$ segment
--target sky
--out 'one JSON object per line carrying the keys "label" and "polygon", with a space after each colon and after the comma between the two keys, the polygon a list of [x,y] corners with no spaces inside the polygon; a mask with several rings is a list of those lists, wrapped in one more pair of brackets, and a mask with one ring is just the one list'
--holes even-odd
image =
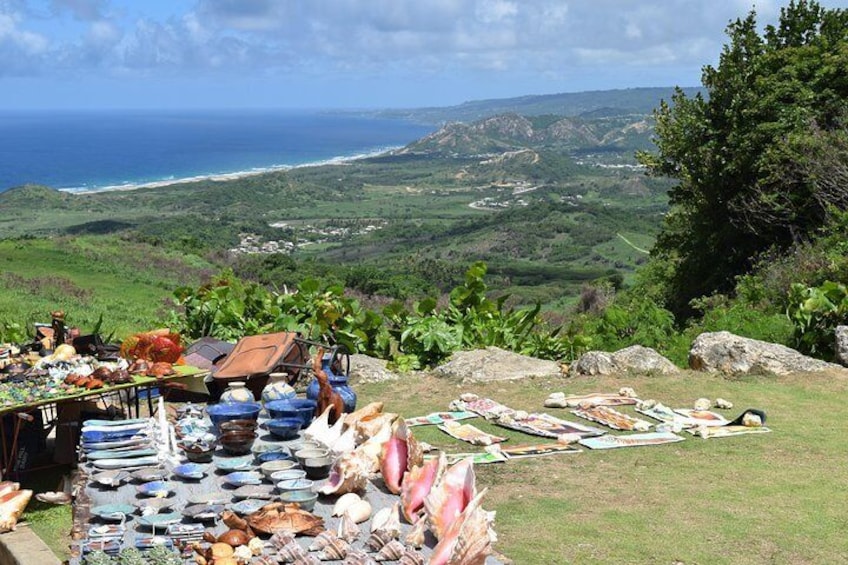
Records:
{"label": "sky", "polygon": [[[0,0],[0,109],[241,108],[394,108],[450,105],[480,99],[651,86],[698,86],[703,65],[717,63],[728,23],[755,8],[761,24],[776,22],[782,2],[775,0]],[[846,7],[847,1],[821,1],[825,7]]]}

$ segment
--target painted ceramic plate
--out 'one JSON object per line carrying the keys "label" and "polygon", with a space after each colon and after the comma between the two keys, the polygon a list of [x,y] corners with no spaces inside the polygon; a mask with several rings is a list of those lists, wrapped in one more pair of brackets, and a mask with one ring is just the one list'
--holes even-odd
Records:
{"label": "painted ceramic plate", "polygon": [[159,529],[160,528],[164,529],[171,524],[182,522],[182,514],[178,512],[173,512],[171,513],[163,513],[144,516],[138,519],[138,523],[140,526]]}
{"label": "painted ceramic plate", "polygon": [[223,504],[192,504],[183,509],[182,513],[185,517],[193,520],[202,521],[212,520],[216,519],[225,508]]}
{"label": "painted ceramic plate", "polygon": [[93,466],[99,469],[122,469],[144,467],[157,465],[159,461],[157,456],[144,456],[146,457],[124,458],[117,459],[113,458],[96,460],[92,462]]}
{"label": "painted ceramic plate", "polygon": [[268,504],[268,500],[252,499],[244,499],[231,505],[230,507],[232,511],[240,515],[247,515],[257,511],[264,505]]}
{"label": "painted ceramic plate", "polygon": [[162,468],[154,467],[144,467],[146,468],[139,469],[131,473],[131,477],[135,480],[142,482],[148,482],[162,480],[168,476],[168,472]]}
{"label": "painted ceramic plate", "polygon": [[92,451],[87,454],[88,459],[93,460],[113,458],[113,459],[142,457],[156,455],[156,450],[149,448],[134,449],[112,450],[98,450]]}
{"label": "painted ceramic plate", "polygon": [[105,442],[83,442],[82,447],[84,451],[88,452],[96,450],[105,450],[118,449],[132,447],[146,447],[150,445],[150,438],[146,437],[140,437],[138,438],[134,438]]}
{"label": "painted ceramic plate", "polygon": [[148,419],[138,418],[137,419],[117,420],[104,420],[94,419],[86,420],[81,428],[84,430],[91,428],[125,426],[145,426],[149,421]]}
{"label": "painted ceramic plate", "polygon": [[186,463],[174,467],[172,471],[175,476],[188,480],[199,480],[203,478],[207,471],[207,466],[195,463]]}
{"label": "painted ceramic plate", "polygon": [[146,499],[141,499],[136,502],[136,506],[142,515],[150,515],[159,513],[172,507],[176,501],[168,498],[144,498]]}
{"label": "painted ceramic plate", "polygon": [[205,493],[199,493],[191,494],[187,497],[187,501],[191,504],[224,504],[230,501],[230,496],[228,493],[220,492],[207,492]]}
{"label": "painted ceramic plate", "polygon": [[234,499],[271,499],[274,495],[274,486],[270,485],[244,485],[231,492]]}
{"label": "painted ceramic plate", "polygon": [[236,487],[240,487],[246,485],[261,485],[263,476],[260,472],[254,471],[238,471],[225,475],[223,479],[226,483]]}
{"label": "painted ceramic plate", "polygon": [[125,521],[135,510],[134,506],[127,504],[119,504],[108,504],[96,506],[90,509],[91,514],[105,521]]}
{"label": "painted ceramic plate", "polygon": [[215,465],[218,470],[223,471],[242,471],[251,469],[253,466],[253,456],[242,456],[244,457],[224,458],[216,460]]}
{"label": "painted ceramic plate", "polygon": [[166,498],[171,494],[172,490],[169,484],[165,481],[154,481],[142,484],[137,487],[137,492],[145,496],[157,498]]}

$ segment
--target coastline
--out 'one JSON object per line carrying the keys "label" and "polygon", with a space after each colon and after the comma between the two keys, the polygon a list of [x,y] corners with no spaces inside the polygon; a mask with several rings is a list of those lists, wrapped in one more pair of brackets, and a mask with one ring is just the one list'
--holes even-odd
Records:
{"label": "coastline", "polygon": [[85,195],[103,192],[129,191],[150,188],[161,188],[175,185],[202,182],[206,181],[219,182],[234,180],[276,172],[329,165],[344,165],[360,160],[383,155],[402,148],[404,146],[390,146],[352,155],[334,157],[322,160],[292,165],[277,165],[234,172],[202,174],[189,177],[165,179],[155,181],[96,187],[60,188],[56,190],[75,195]]}

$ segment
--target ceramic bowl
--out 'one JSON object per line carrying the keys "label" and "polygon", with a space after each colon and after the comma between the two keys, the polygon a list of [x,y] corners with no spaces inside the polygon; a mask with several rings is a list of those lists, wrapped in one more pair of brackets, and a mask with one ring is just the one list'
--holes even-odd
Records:
{"label": "ceramic bowl", "polygon": [[322,479],[328,477],[333,464],[333,459],[328,456],[324,457],[307,458],[303,465],[307,478],[314,480]]}
{"label": "ceramic bowl", "polygon": [[269,478],[275,485],[282,481],[300,479],[306,478],[306,471],[302,469],[293,468],[286,470],[278,471],[271,474]]}
{"label": "ceramic bowl", "polygon": [[263,474],[255,471],[237,471],[232,473],[227,474],[223,478],[226,483],[236,487],[247,485],[258,485],[262,483]]}
{"label": "ceramic bowl", "polygon": [[285,503],[290,503],[295,502],[299,504],[302,509],[311,512],[314,508],[318,495],[319,494],[309,491],[304,491],[291,491],[285,492],[280,495],[280,500]]}
{"label": "ceramic bowl", "polygon": [[136,506],[141,514],[144,515],[156,514],[164,511],[170,508],[175,504],[175,500],[164,498],[144,498],[136,502]]}
{"label": "ceramic bowl", "polygon": [[291,440],[297,437],[303,423],[300,418],[277,418],[266,421],[265,425],[269,432],[276,438],[283,441]]}
{"label": "ceramic bowl", "polygon": [[275,472],[293,469],[298,464],[292,460],[277,460],[264,463],[260,465],[260,470],[264,475],[266,477],[270,478]]}
{"label": "ceramic bowl", "polygon": [[206,410],[209,417],[213,424],[218,428],[224,422],[235,420],[257,420],[261,408],[261,404],[254,402],[245,402],[243,403],[223,403],[207,406]]}
{"label": "ceramic bowl", "polygon": [[294,456],[287,452],[283,451],[269,451],[256,454],[256,459],[258,462],[260,464],[272,461],[277,461],[286,460],[295,461]]}
{"label": "ceramic bowl", "polygon": [[241,431],[232,431],[223,433],[219,437],[219,443],[223,448],[225,452],[231,455],[242,455],[250,453],[252,447],[257,435],[255,432]]}
{"label": "ceramic bowl", "polygon": [[158,480],[142,484],[137,487],[137,491],[142,495],[157,498],[164,498],[169,496],[173,492],[167,481]]}
{"label": "ceramic bowl", "polygon": [[195,463],[186,463],[174,467],[172,471],[174,475],[183,479],[192,480],[199,480],[203,478],[207,471],[207,466]]}
{"label": "ceramic bowl", "polygon": [[297,451],[305,449],[326,449],[326,446],[319,442],[315,440],[304,439],[289,447],[292,453],[294,453]]}
{"label": "ceramic bowl", "polygon": [[234,512],[242,516],[254,513],[264,506],[268,504],[268,500],[252,499],[244,499],[230,505],[230,509]]}
{"label": "ceramic bowl", "polygon": [[297,417],[301,419],[303,423],[302,427],[307,427],[314,417],[317,406],[317,402],[311,399],[299,398],[294,398],[290,399],[276,400],[266,403],[265,407],[271,418],[280,418]]}
{"label": "ceramic bowl", "polygon": [[116,488],[130,479],[130,475],[127,471],[119,470],[112,470],[108,471],[102,471],[91,476],[92,481],[105,488]]}
{"label": "ceramic bowl", "polygon": [[188,445],[184,445],[183,449],[186,459],[192,463],[208,463],[212,461],[213,455],[216,447],[216,443],[205,444],[197,443]]}
{"label": "ceramic bowl", "polygon": [[132,514],[135,509],[133,506],[126,504],[104,504],[106,505],[95,506],[90,509],[91,514],[105,521],[117,521],[124,522],[128,515]]}
{"label": "ceramic bowl", "polygon": [[225,508],[225,506],[220,504],[194,504],[185,507],[182,512],[183,516],[195,521],[206,521],[215,520]]}
{"label": "ceramic bowl", "polygon": [[253,466],[252,457],[248,456],[242,456],[240,457],[222,458],[217,460],[215,464],[216,470],[226,472],[251,470]]}
{"label": "ceramic bowl", "polygon": [[272,485],[263,485],[244,485],[232,491],[231,496],[235,499],[273,499],[275,487]]}
{"label": "ceramic bowl", "polygon": [[219,432],[236,431],[254,431],[258,428],[258,423],[256,420],[244,419],[236,419],[223,422],[218,426]]}
{"label": "ceramic bowl", "polygon": [[302,467],[306,460],[312,458],[325,458],[329,456],[329,450],[325,449],[308,448],[306,449],[302,449],[295,452],[295,456]]}
{"label": "ceramic bowl", "polygon": [[307,491],[311,492],[314,484],[312,480],[305,478],[301,478],[299,479],[294,479],[284,480],[277,483],[276,484],[277,489],[282,493],[294,491]]}

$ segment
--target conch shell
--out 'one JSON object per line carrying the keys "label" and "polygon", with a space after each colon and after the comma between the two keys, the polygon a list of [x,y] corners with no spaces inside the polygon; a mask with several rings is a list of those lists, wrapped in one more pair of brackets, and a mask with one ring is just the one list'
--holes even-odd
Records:
{"label": "conch shell", "polygon": [[447,470],[440,481],[432,487],[424,502],[427,518],[431,529],[437,539],[441,539],[450,525],[476,495],[476,479],[473,467],[473,460],[469,457],[458,462]]}
{"label": "conch shell", "polygon": [[344,494],[358,491],[363,493],[367,485],[370,473],[371,461],[363,452],[355,451],[350,451],[337,460],[332,467],[328,480],[317,492],[325,495],[334,494]]}
{"label": "conch shell", "polygon": [[374,532],[380,530],[388,532],[392,537],[396,538],[400,535],[399,502],[395,502],[391,507],[384,508],[375,513],[371,523],[371,531]]}
{"label": "conch shell", "polygon": [[400,495],[404,517],[412,524],[417,520],[417,513],[424,507],[424,500],[434,485],[440,481],[447,466],[447,460],[445,454],[441,453],[439,457],[429,460],[421,466],[414,467],[405,474],[402,482]]}
{"label": "conch shell", "polygon": [[334,506],[332,512],[332,516],[342,516],[350,505],[361,500],[361,497],[355,493],[348,493],[339,497]]}
{"label": "conch shell", "polygon": [[357,443],[361,444],[379,435],[387,425],[391,431],[391,426],[398,417],[397,413],[378,413],[371,415],[366,415],[356,422],[354,426],[357,434]]}
{"label": "conch shell", "polygon": [[429,565],[483,565],[491,551],[491,541],[487,514],[481,507],[481,502],[486,492],[485,488],[474,498],[457,518],[449,526],[434,549],[429,561]]}
{"label": "conch shell", "polygon": [[423,547],[425,540],[426,528],[427,530],[426,520],[420,519],[415,523],[414,523],[404,539],[404,541],[407,545],[417,549]]}
{"label": "conch shell", "polygon": [[346,428],[356,428],[358,422],[366,418],[371,418],[381,413],[385,403],[377,401],[379,402],[372,402],[351,413],[344,416],[344,420]]}
{"label": "conch shell", "polygon": [[344,423],[343,419],[337,420],[334,425],[330,426],[329,423],[330,412],[334,409],[329,405],[324,411],[309,427],[301,433],[305,438],[317,441],[329,447],[341,436]]}
{"label": "conch shell", "polygon": [[398,420],[394,426],[392,437],[383,445],[381,455],[381,472],[387,488],[394,494],[399,494],[404,473],[409,469],[421,464],[423,460],[423,454],[414,437],[403,420]]}

